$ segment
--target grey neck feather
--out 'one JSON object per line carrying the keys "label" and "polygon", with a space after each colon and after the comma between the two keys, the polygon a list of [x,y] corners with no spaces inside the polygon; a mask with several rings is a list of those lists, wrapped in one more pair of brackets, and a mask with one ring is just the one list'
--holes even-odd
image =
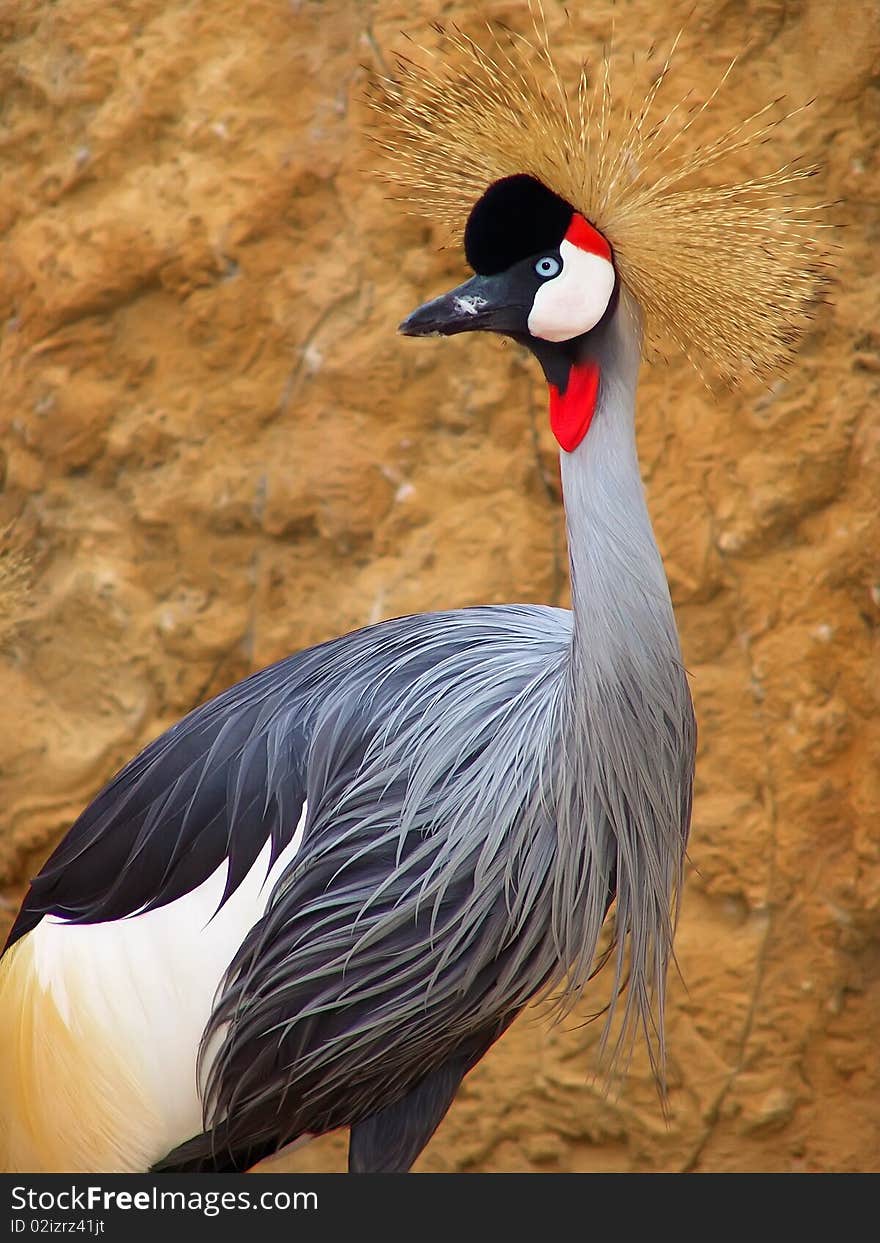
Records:
{"label": "grey neck feather", "polygon": [[584,861],[568,875],[557,870],[554,907],[562,957],[572,965],[569,988],[574,997],[588,978],[604,909],[598,909],[606,887],[616,889],[617,964],[613,999],[629,977],[616,1049],[620,1052],[638,1026],[646,1032],[656,1071],[663,1062],[663,996],[690,812],[694,733],[692,710],[665,574],[651,526],[639,470],[634,428],[636,389],[641,353],[641,315],[625,291],[607,324],[586,338],[583,355],[600,365],[600,385],[595,413],[586,437],[572,453],[562,453],[562,480],[567,522],[574,622],[569,661],[560,706],[564,761],[557,769],[556,807],[560,849]]}
{"label": "grey neck feather", "polygon": [[632,650],[633,629],[648,643],[678,646],[667,582],[648,513],[638,462],[635,434],[636,391],[641,355],[641,316],[635,303],[622,291],[616,312],[599,332],[587,336],[581,359],[598,362],[601,377],[596,411],[586,437],[572,453],[562,453],[561,471],[567,522],[573,608],[575,623],[573,642],[579,656],[594,661],[614,657],[615,649]]}

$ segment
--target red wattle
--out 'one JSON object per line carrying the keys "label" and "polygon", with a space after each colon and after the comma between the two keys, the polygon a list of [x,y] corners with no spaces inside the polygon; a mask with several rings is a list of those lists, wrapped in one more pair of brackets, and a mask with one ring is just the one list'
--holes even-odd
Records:
{"label": "red wattle", "polygon": [[549,384],[550,402],[550,421],[552,430],[561,448],[567,452],[572,452],[584,439],[594,415],[600,375],[598,365],[593,361],[571,366],[566,390],[561,395],[556,385]]}

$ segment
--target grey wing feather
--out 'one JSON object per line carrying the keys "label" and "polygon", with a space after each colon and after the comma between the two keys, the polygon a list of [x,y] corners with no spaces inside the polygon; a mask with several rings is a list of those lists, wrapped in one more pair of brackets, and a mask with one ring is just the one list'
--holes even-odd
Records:
{"label": "grey wing feather", "polygon": [[303,706],[309,691],[309,665],[301,655],[260,672],[192,712],[128,763],[83,812],[32,883],[7,942],[7,948],[50,913],[76,923],[90,923],[116,919],[166,904],[199,885],[227,858],[230,864],[224,901],[245,876],[268,839],[275,858],[293,836],[304,798],[304,747]]}
{"label": "grey wing feather", "polygon": [[[457,1065],[460,1076],[493,1039],[559,967],[549,928],[554,827],[542,784],[542,771],[570,629],[568,615],[558,610],[506,607],[419,616],[388,625],[340,680],[332,680],[311,723],[305,769],[308,812],[302,848],[277,885],[265,916],[249,934],[233,963],[204,1045],[219,1050],[208,1068],[208,1129],[160,1163],[159,1169],[244,1168],[256,1155],[278,1149],[299,1135],[359,1124],[407,1097],[413,1104],[408,1141],[405,1108],[384,1117],[404,1149],[431,1132],[442,1092],[420,1096],[418,1088],[428,1075],[436,1085]],[[514,841],[513,828],[528,814],[531,842]]]}
{"label": "grey wing feather", "polygon": [[330,687],[345,695],[348,682],[361,693],[363,663],[371,659],[379,663],[398,648],[418,620],[403,618],[368,628],[304,651],[256,673],[193,711],[142,751],[114,777],[82,813],[32,883],[7,942],[7,948],[49,913],[83,924],[115,919],[169,903],[203,882],[225,860],[230,861],[224,901],[239,885],[268,839],[275,859],[289,842],[298,822],[305,794],[305,765],[312,719]]}

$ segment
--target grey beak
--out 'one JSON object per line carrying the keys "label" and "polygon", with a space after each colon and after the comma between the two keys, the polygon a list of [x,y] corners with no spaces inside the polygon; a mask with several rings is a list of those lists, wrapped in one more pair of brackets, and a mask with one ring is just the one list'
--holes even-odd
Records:
{"label": "grey beak", "polygon": [[511,287],[505,273],[494,276],[475,276],[449,292],[424,304],[411,313],[399,326],[398,332],[410,336],[445,336],[473,330],[485,330],[510,333],[521,330],[528,309],[519,303],[510,301]]}

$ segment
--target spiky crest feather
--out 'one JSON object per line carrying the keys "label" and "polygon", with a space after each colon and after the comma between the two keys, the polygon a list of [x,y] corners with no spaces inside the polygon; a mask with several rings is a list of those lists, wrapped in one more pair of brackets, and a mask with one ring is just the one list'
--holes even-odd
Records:
{"label": "spiky crest feather", "polygon": [[618,272],[645,312],[647,345],[662,348],[671,340],[697,366],[736,380],[749,371],[764,378],[787,362],[810,317],[811,305],[824,284],[821,206],[804,202],[796,188],[816,170],[792,160],[744,181],[700,185],[698,176],[739,152],[755,147],[795,112],[773,118],[774,99],[713,140],[690,145],[685,142],[726,81],[734,61],[702,105],[678,102],[656,121],[650,118],[670,71],[678,37],[640,105],[621,104],[612,93],[610,62],[606,55],[601,75],[593,76],[583,62],[576,83],[567,81],[552,55],[543,10],[532,8],[534,33],[531,39],[489,27],[479,42],[455,26],[434,26],[441,39],[438,49],[417,48],[415,60],[398,57],[396,76],[383,79],[372,101],[385,122],[374,137],[387,154],[386,177],[403,192],[409,205],[460,235],[473,205],[492,182],[515,173],[529,173],[576,207],[612,243]]}

